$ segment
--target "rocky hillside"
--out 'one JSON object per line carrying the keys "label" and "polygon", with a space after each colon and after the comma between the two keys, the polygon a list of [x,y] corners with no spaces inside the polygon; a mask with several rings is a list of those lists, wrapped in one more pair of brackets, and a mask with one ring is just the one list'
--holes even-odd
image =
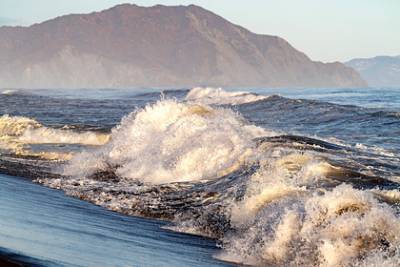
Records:
{"label": "rocky hillside", "polygon": [[233,24],[219,16],[198,6],[166,6],[140,7],[135,5],[125,4],[104,11],[89,14],[67,15],[27,27],[0,27],[0,87],[47,88],[74,88],[113,87],[117,88],[136,87],[188,87],[201,85],[216,86],[300,87],[361,87],[366,85],[358,73],[351,68],[337,62],[327,64],[312,61],[304,54],[295,49],[283,39],[275,36],[255,34],[239,26]]}

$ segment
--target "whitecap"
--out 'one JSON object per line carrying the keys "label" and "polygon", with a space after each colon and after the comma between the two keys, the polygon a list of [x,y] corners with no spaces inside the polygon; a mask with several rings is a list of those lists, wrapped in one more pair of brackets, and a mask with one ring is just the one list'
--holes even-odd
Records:
{"label": "whitecap", "polygon": [[200,87],[196,87],[189,91],[185,100],[208,105],[236,105],[254,102],[263,100],[268,98],[268,96],[259,95],[247,92],[230,92],[226,91],[221,88],[217,88],[207,87],[206,88]]}

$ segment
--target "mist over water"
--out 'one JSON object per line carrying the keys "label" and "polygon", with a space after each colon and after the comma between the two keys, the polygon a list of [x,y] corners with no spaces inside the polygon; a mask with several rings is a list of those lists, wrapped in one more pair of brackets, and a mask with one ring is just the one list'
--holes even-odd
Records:
{"label": "mist over water", "polygon": [[34,158],[38,162],[52,162],[57,178],[41,176],[35,181],[51,187],[64,190],[68,194],[121,213],[171,221],[169,229],[212,237],[216,239],[222,248],[214,257],[231,262],[256,265],[299,266],[393,266],[399,265],[400,231],[399,204],[400,154],[400,90],[389,89],[351,89],[313,89],[285,90],[259,89],[248,91],[211,88],[197,88],[190,90],[142,91],[119,90],[73,91],[43,90],[14,90],[0,94],[0,101],[5,104],[0,107],[0,155],[22,160]]}

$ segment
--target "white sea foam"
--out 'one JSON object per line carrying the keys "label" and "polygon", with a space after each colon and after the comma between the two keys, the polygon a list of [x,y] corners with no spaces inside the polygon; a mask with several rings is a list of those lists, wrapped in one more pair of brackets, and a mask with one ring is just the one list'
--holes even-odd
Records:
{"label": "white sea foam", "polygon": [[0,93],[3,95],[12,95],[18,92],[18,90],[8,89],[3,91]]}
{"label": "white sea foam", "polygon": [[[71,130],[57,129],[46,127],[34,119],[18,116],[2,115],[4,116],[0,116],[0,150],[7,151],[20,155],[38,155],[50,159],[57,158],[57,153],[53,152],[37,153],[32,153],[25,145],[32,144],[72,144],[95,145],[102,145],[108,141],[109,135],[105,134],[87,131],[85,132],[76,132]],[[59,154],[63,158],[67,158],[63,153]]]}
{"label": "white sea foam", "polygon": [[25,143],[34,144],[59,144],[57,143],[66,144],[73,144],[96,145],[100,145],[104,144],[108,141],[109,137],[107,134],[98,133],[89,131],[83,132],[76,132],[69,130],[46,128],[48,127],[42,127],[35,129],[28,129],[17,139]]}
{"label": "white sea foam", "polygon": [[19,136],[23,134],[26,129],[30,128],[35,129],[41,127],[41,124],[35,120],[28,118],[19,116],[15,116],[3,115],[4,116],[0,116],[0,135],[3,136]]}
{"label": "white sea foam", "polygon": [[[340,185],[330,191],[321,187],[313,187],[317,182],[325,177],[333,167],[321,160],[310,155],[298,154],[290,154],[274,161],[272,159],[250,178],[248,187],[244,200],[234,203],[229,213],[236,234],[224,237],[224,251],[218,257],[224,260],[253,265],[298,266],[378,266],[379,259],[385,259],[380,266],[391,266],[399,261],[397,252],[400,247],[400,220],[395,210],[389,205],[379,202],[376,197],[376,193],[354,189],[349,185]],[[383,194],[397,200],[398,192]],[[395,259],[386,258],[393,253]]]}
{"label": "white sea foam", "polygon": [[173,100],[163,100],[131,114],[124,118],[119,126],[112,131],[111,140],[108,144],[93,153],[84,153],[78,156],[66,170],[66,174],[76,176],[84,176],[94,171],[116,165],[116,172],[119,176],[130,179],[137,179],[141,181],[155,184],[175,182],[204,180],[217,178],[236,169],[249,160],[253,152],[254,146],[253,139],[258,136],[271,134],[260,128],[247,124],[243,118],[230,110],[219,108],[213,108],[204,105],[184,103],[179,103]]}
{"label": "white sea foam", "polygon": [[229,92],[219,88],[205,87],[207,88],[200,87],[196,87],[189,91],[186,97],[186,100],[209,105],[236,105],[254,102],[266,99],[268,96],[259,95],[246,92]]}

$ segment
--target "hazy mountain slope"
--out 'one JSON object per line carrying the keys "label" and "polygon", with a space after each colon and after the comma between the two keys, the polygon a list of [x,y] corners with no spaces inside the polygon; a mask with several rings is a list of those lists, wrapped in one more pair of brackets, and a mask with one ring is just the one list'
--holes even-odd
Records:
{"label": "hazy mountain slope", "polygon": [[368,83],[370,86],[381,87],[400,87],[400,56],[376,56],[378,57],[359,59],[354,59],[347,62],[345,64],[357,70]]}
{"label": "hazy mountain slope", "polygon": [[180,6],[168,7],[160,5],[148,8],[125,4],[100,12],[82,15],[68,15],[27,27],[0,27],[0,86],[6,87],[179,87],[201,85],[228,86],[319,87],[357,87],[366,85],[358,73],[340,63],[325,64],[311,61],[307,56],[296,50],[288,43],[279,37],[254,34],[200,7],[194,6]]}

